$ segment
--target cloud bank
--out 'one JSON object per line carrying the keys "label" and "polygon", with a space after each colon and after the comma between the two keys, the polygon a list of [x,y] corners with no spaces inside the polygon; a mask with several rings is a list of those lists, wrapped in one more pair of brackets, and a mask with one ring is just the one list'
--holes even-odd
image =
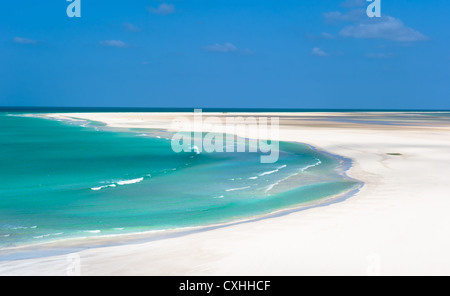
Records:
{"label": "cloud bank", "polygon": [[425,35],[411,28],[404,25],[402,21],[390,16],[385,16],[375,22],[369,23],[361,23],[351,26],[346,27],[340,31],[340,35],[346,37],[373,39],[382,39],[400,42],[411,42],[424,41],[428,39]]}
{"label": "cloud bank", "polygon": [[161,3],[157,8],[151,7],[148,8],[148,11],[154,14],[165,15],[171,14],[175,12],[175,6],[171,4]]}
{"label": "cloud bank", "polygon": [[380,18],[369,18],[366,14],[365,9],[356,8],[358,9],[352,9],[344,13],[337,11],[324,13],[324,18],[327,23],[336,24],[342,24],[347,23],[347,26],[342,29],[339,33],[340,36],[346,37],[368,39],[380,39],[401,42],[415,42],[428,40],[429,38],[420,32],[405,25],[401,20],[391,16],[384,15]]}
{"label": "cloud bank", "polygon": [[105,47],[109,47],[122,48],[128,47],[128,45],[124,42],[120,40],[102,40],[104,41],[100,41],[100,45]]}
{"label": "cloud bank", "polygon": [[13,40],[13,42],[18,44],[33,45],[37,44],[38,42],[35,40],[30,39],[26,38],[18,37],[14,37]]}
{"label": "cloud bank", "polygon": [[323,50],[320,48],[316,47],[312,49],[312,55],[318,56],[322,56],[322,57],[330,55]]}
{"label": "cloud bank", "polygon": [[216,44],[204,47],[205,50],[211,52],[215,52],[224,53],[235,52],[237,51],[237,47],[230,43],[220,44],[216,43]]}

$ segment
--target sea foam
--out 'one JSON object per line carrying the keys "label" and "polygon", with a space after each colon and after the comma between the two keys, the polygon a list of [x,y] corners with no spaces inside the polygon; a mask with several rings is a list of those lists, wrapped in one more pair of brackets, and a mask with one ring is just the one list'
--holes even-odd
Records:
{"label": "sea foam", "polygon": [[144,178],[142,177],[140,178],[138,178],[129,180],[125,180],[117,182],[117,185],[127,185],[131,184],[138,183],[144,180]]}
{"label": "sea foam", "polygon": [[277,169],[265,172],[262,173],[257,176],[262,176],[271,174],[275,173],[284,168],[288,166],[287,165],[283,165],[277,168]]}
{"label": "sea foam", "polygon": [[316,162],[314,164],[308,165],[300,169],[300,171],[290,175],[273,183],[268,186],[264,192],[267,193],[271,190],[277,185],[286,180],[294,176],[304,172],[309,169],[313,167],[315,167],[321,164],[322,164],[322,162],[321,160],[316,158]]}
{"label": "sea foam", "polygon": [[[138,183],[144,180],[144,176],[140,178],[133,179],[127,180],[122,180],[115,183],[110,184],[97,187],[92,187],[91,190],[96,191],[106,188],[111,187],[115,187],[118,185],[120,186],[133,184]],[[146,175],[149,177],[150,177],[150,175]]]}
{"label": "sea foam", "polygon": [[226,191],[228,192],[233,191],[244,190],[250,188],[250,186],[245,186],[247,187],[233,188],[225,190]]}

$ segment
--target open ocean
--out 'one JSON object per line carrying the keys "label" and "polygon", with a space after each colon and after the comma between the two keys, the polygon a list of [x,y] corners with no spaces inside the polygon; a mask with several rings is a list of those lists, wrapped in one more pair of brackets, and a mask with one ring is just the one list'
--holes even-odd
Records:
{"label": "open ocean", "polygon": [[21,112],[0,112],[0,248],[32,244],[72,238],[121,234],[217,224],[253,217],[327,198],[357,188],[360,183],[345,176],[344,172],[350,161],[323,153],[303,144],[281,142],[279,160],[272,164],[260,164],[260,153],[249,152],[219,153],[173,152],[171,146],[171,134],[162,130],[136,129],[130,130],[108,128],[96,122],[80,121],[60,121],[28,116],[23,116],[23,112],[36,110],[20,110]]}

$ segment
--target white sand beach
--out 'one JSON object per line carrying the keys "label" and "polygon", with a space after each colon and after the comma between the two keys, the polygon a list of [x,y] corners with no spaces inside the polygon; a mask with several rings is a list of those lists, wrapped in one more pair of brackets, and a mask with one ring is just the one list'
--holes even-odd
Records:
{"label": "white sand beach", "polygon": [[[448,229],[450,222],[450,121],[444,122],[430,121],[422,116],[399,114],[398,125],[378,123],[370,119],[375,116],[392,116],[381,113],[304,113],[236,114],[228,113],[215,116],[276,116],[280,118],[280,140],[306,143],[325,151],[352,159],[353,163],[347,174],[365,183],[360,191],[344,201],[276,217],[153,241],[88,249],[78,252],[81,275],[450,275],[450,236]],[[104,122],[113,127],[169,129],[174,117],[192,115],[176,113],[74,113],[70,114],[52,114],[53,117],[86,119]],[[66,275],[71,263],[70,258],[66,254],[23,260],[0,262],[0,275]],[[331,119],[355,115],[367,119],[366,123],[351,121],[336,121]]]}

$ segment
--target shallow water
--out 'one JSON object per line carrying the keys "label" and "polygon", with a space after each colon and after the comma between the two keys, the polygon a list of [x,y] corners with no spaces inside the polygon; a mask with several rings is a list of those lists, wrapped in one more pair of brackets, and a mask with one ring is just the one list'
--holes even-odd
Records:
{"label": "shallow water", "polygon": [[117,234],[214,224],[265,214],[281,209],[323,199],[355,188],[358,183],[344,176],[345,161],[317,151],[306,145],[281,142],[279,160],[272,164],[260,164],[260,153],[206,153],[186,152],[176,153],[172,151],[170,134],[163,131],[149,130],[117,130],[106,128],[100,124],[84,121],[59,121],[0,112],[0,246],[4,247],[58,240],[68,238]]}

